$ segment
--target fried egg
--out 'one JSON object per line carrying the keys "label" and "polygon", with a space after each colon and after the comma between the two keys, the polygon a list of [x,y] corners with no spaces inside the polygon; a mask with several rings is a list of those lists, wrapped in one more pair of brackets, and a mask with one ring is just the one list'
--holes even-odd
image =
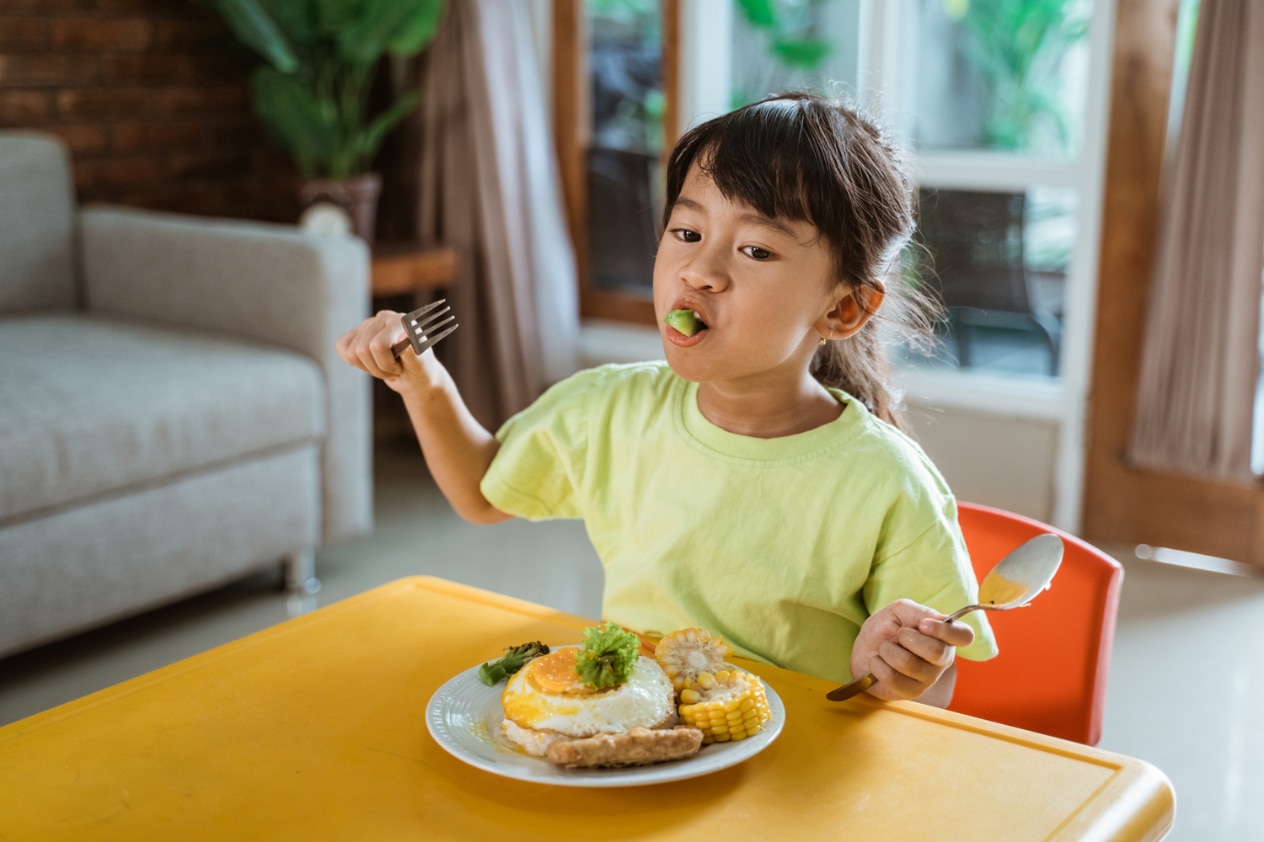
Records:
{"label": "fried egg", "polygon": [[543,755],[549,743],[560,737],[584,738],[600,733],[623,732],[635,727],[671,726],[676,720],[674,690],[668,676],[654,659],[641,655],[628,680],[617,687],[598,689],[585,685],[574,673],[578,647],[561,647],[530,662],[510,678],[501,696],[505,718],[501,729],[506,736],[532,754]]}

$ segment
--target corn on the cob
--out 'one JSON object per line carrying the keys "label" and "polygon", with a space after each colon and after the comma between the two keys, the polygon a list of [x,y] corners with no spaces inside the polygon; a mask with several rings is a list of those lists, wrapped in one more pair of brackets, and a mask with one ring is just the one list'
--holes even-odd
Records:
{"label": "corn on the cob", "polygon": [[742,740],[759,732],[770,716],[766,695],[760,678],[738,671],[721,670],[713,675],[708,673],[700,675],[696,684],[681,691],[679,713],[683,723],[703,731],[703,744]]}
{"label": "corn on the cob", "polygon": [[672,632],[662,637],[655,646],[654,657],[667,674],[678,692],[695,683],[700,675],[715,673],[725,668],[726,660],[732,652],[732,648],[721,639],[702,629],[690,628]]}

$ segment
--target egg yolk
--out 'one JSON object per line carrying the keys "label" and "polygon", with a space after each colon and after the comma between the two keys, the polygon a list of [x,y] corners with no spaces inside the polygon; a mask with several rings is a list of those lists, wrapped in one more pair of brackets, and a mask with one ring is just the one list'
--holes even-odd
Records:
{"label": "egg yolk", "polygon": [[569,647],[556,649],[548,654],[532,660],[527,666],[526,678],[531,687],[542,693],[557,696],[581,696],[592,695],[603,692],[597,688],[590,687],[579,680],[575,670],[577,656],[580,650]]}

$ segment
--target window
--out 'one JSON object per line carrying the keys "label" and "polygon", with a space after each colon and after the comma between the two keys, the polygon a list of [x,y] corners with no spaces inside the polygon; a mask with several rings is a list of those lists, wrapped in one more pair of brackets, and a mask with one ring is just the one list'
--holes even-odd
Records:
{"label": "window", "polygon": [[677,0],[555,0],[553,7],[555,126],[571,231],[578,258],[581,309],[584,316],[652,325],[652,267],[658,238],[661,209],[663,155],[677,135],[677,99],[667,93],[677,88],[675,71]]}
{"label": "window", "polygon": [[949,318],[940,326],[944,342],[938,354],[916,363],[1014,375],[1058,377],[1061,369],[1068,282],[1086,288],[1088,279],[1070,277],[1081,268],[1091,271],[1090,260],[1075,261],[1076,254],[1091,255],[1090,230],[1081,225],[1080,210],[1096,188],[1094,168],[1085,166],[1091,4],[1084,0],[921,0],[893,4],[878,25],[887,31],[885,42],[896,45],[873,70],[876,82],[899,93],[892,114],[917,155],[921,193],[919,233],[925,256],[913,276],[940,291]]}
{"label": "window", "polygon": [[905,360],[914,367],[949,368],[1042,379],[1061,376],[1066,323],[1076,315],[1068,305],[1068,288],[1089,286],[1095,221],[1083,218],[1101,174],[1089,159],[1101,155],[1094,142],[1090,0],[822,0],[558,0],[558,38],[577,45],[574,61],[557,63],[559,98],[569,94],[583,103],[564,132],[562,155],[575,170],[568,192],[580,261],[584,315],[648,324],[653,255],[661,213],[663,154],[682,127],[781,89],[810,89],[857,99],[880,113],[916,156],[924,259],[909,266],[909,282],[931,285],[948,306],[937,353]]}

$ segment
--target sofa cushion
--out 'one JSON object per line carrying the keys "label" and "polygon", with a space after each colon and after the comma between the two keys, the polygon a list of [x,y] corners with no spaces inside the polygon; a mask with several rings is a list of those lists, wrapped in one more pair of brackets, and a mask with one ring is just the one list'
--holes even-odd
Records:
{"label": "sofa cushion", "polygon": [[255,455],[323,439],[326,397],[319,368],[311,359],[292,352],[210,334],[199,334],[71,313],[0,317],[0,488],[0,524],[62,506],[95,498]]}
{"label": "sofa cushion", "polygon": [[24,519],[0,528],[0,656],[196,593],[276,562],[298,548],[314,546],[319,538],[319,445],[310,444],[145,486],[135,493],[107,495],[60,511],[53,517]]}
{"label": "sofa cushion", "polygon": [[7,131],[0,134],[0,249],[0,313],[38,309],[71,309],[77,305],[77,279],[74,261],[74,201],[67,153],[61,141],[53,136],[33,132]]}

